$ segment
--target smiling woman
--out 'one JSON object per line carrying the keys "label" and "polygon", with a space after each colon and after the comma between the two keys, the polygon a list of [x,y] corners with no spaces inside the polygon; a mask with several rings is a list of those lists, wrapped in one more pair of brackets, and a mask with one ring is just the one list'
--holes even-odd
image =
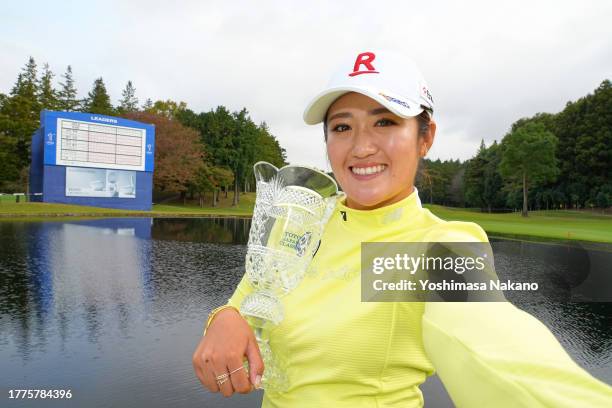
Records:
{"label": "smiling woman", "polygon": [[356,92],[350,92],[340,97],[330,106],[325,126],[327,149],[333,172],[347,196],[347,205],[353,208],[365,210],[392,204],[405,198],[414,191],[413,183],[406,182],[415,179],[419,159],[424,156],[433,143],[436,126],[432,120],[423,132],[416,117],[403,118],[396,115],[371,98]]}
{"label": "smiling woman", "polygon": [[[334,210],[322,236],[319,248],[304,279],[296,289],[282,299],[286,318],[270,332],[270,346],[275,354],[287,361],[287,373],[290,383],[287,392],[264,391],[263,407],[422,407],[424,403],[419,387],[435,370],[458,407],[541,407],[612,406],[612,388],[593,378],[570,358],[551,332],[535,318],[506,302],[475,303],[369,302],[361,299],[361,244],[368,242],[486,242],[488,238],[480,226],[474,223],[442,220],[422,207],[414,181],[419,161],[434,143],[436,124],[430,119],[434,106],[430,90],[413,62],[399,54],[387,52],[364,52],[345,60],[327,87],[305,108],[304,119],[307,124],[323,123],[330,163],[344,194],[337,198]],[[242,301],[253,289],[244,276],[228,303],[209,316],[206,333],[193,355],[194,368],[200,380],[209,390],[229,396],[236,392],[248,392],[258,384],[265,370],[251,329],[238,311]],[[245,373],[241,365],[244,357],[248,358],[249,372]]]}

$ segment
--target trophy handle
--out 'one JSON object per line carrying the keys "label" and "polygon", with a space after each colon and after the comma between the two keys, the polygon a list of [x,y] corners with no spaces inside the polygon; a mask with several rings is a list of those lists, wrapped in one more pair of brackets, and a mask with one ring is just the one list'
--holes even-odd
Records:
{"label": "trophy handle", "polygon": [[253,167],[256,180],[256,182],[270,182],[278,173],[278,168],[270,163],[264,161],[260,161],[255,163]]}
{"label": "trophy handle", "polygon": [[317,169],[311,167],[300,165],[287,165],[278,170],[279,177],[281,177],[283,182],[283,186],[288,186],[301,187],[310,190],[319,194],[323,199],[337,194],[338,188],[336,181],[327,174]]}

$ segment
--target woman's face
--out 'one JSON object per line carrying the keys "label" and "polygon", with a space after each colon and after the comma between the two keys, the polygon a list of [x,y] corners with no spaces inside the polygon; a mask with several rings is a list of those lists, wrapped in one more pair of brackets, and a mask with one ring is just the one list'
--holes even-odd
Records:
{"label": "woman's face", "polygon": [[430,131],[419,139],[418,130],[418,120],[414,117],[406,119],[395,115],[376,101],[360,93],[350,92],[337,99],[330,107],[327,113],[327,151],[335,177],[347,196],[347,207],[366,210],[386,206],[401,200],[412,193],[419,158],[425,155],[434,140],[435,124],[431,122]]}

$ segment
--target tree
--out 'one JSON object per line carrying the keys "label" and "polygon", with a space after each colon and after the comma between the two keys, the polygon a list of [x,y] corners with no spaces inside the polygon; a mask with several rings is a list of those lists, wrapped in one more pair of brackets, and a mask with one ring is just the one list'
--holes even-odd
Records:
{"label": "tree", "polygon": [[[574,188],[572,192],[565,191],[568,205],[572,200],[574,205],[584,206],[590,195],[595,196],[600,187],[610,182],[612,175],[612,116],[610,108],[612,104],[612,82],[606,78],[593,93],[581,98],[574,102],[568,102],[564,110],[555,116],[553,129],[549,129],[559,138],[557,153],[560,163],[560,175],[559,179],[567,188],[575,183],[582,185],[585,189],[578,189]],[[574,201],[570,198],[577,193],[578,199]]]}
{"label": "tree", "polygon": [[218,198],[218,192],[221,187],[229,185],[234,182],[234,177],[233,172],[229,169],[222,167],[215,166],[206,161],[205,161],[203,166],[199,169],[198,175],[192,187],[193,191],[199,193],[199,203],[200,207],[203,207],[204,203],[203,193],[210,191],[213,193],[212,200],[212,205],[214,208],[217,204]]}
{"label": "tree", "polygon": [[424,201],[444,205],[458,205],[463,202],[463,195],[461,191],[461,185],[464,175],[465,165],[458,160],[448,160],[442,161],[438,159],[434,161],[429,159],[423,159],[418,168],[415,183]]}
{"label": "tree", "polygon": [[213,206],[216,206],[217,201],[218,197],[218,192],[221,187],[225,188],[227,193],[227,186],[231,185],[234,181],[234,174],[230,169],[223,167],[214,166],[212,169],[212,177],[215,183],[215,189],[213,192]]}
{"label": "tree", "polygon": [[57,110],[59,107],[58,93],[53,87],[52,82],[54,75],[51,71],[47,62],[43,67],[43,72],[41,77],[40,84],[38,91],[38,97],[39,103],[42,109],[53,110]]}
{"label": "tree", "polygon": [[240,183],[246,183],[253,164],[256,150],[255,146],[257,135],[257,128],[248,115],[248,113],[245,107],[239,112],[234,112],[232,116],[235,122],[235,132],[232,138],[232,150],[238,154],[230,155],[230,164],[235,176],[234,183],[234,190],[233,207],[239,204]]}
{"label": "tree", "polygon": [[[209,191],[214,191],[215,187],[214,182],[211,178],[211,170],[207,163],[203,163],[203,165],[199,168],[196,176],[192,182],[189,187],[191,194],[198,193],[199,197],[199,206],[202,207],[204,206],[204,194]],[[213,206],[215,206],[215,198],[213,193]]]}
{"label": "tree", "polygon": [[12,192],[23,191],[22,186],[20,186],[18,182],[20,177],[20,169],[22,168],[17,151],[17,140],[0,132],[0,191],[7,192]]}
{"label": "tree", "polygon": [[523,203],[522,216],[528,216],[528,192],[529,186],[541,181],[554,180],[558,173],[557,162],[555,156],[556,137],[550,132],[546,130],[542,123],[534,122],[527,122],[508,134],[502,141],[502,158],[500,164],[500,172],[503,177],[514,181],[519,180],[522,186],[523,196]]}
{"label": "tree", "polygon": [[[206,147],[209,163],[217,167],[223,167],[231,169],[235,177],[235,165],[240,152],[235,149],[233,140],[236,136],[237,123],[233,115],[223,106],[218,106],[214,111],[204,112],[197,114],[188,109],[178,110],[175,117],[183,124],[198,130],[201,136],[202,141]],[[234,179],[235,188],[239,180]],[[227,196],[228,185],[224,185]]]}
{"label": "tree", "polygon": [[3,102],[0,111],[0,132],[9,138],[13,138],[11,142],[5,141],[4,146],[11,146],[9,151],[13,154],[17,154],[18,171],[29,165],[31,135],[37,128],[39,124],[39,118],[41,107],[38,96],[37,66],[34,59],[30,57],[26,65],[18,75],[17,79],[8,97],[3,97]]}
{"label": "tree", "polygon": [[602,191],[601,191],[596,195],[596,200],[597,206],[603,210],[610,206],[610,200],[609,196]]}
{"label": "tree", "polygon": [[153,179],[154,188],[158,191],[179,193],[184,197],[190,186],[194,184],[203,164],[204,148],[200,140],[200,136],[196,130],[185,127],[179,122],[160,115],[147,112],[133,112],[122,115],[126,118],[155,125],[155,169]]}
{"label": "tree", "polygon": [[491,212],[492,208],[499,208],[503,206],[504,198],[502,190],[503,185],[503,181],[499,171],[499,166],[501,161],[502,153],[501,146],[495,141],[487,148],[486,157],[487,164],[485,165],[484,178],[484,186],[483,197],[489,212]]}
{"label": "tree", "polygon": [[59,92],[59,108],[64,111],[70,112],[79,110],[80,102],[77,98],[77,91],[74,82],[71,65],[68,65],[66,71],[62,76],[64,78],[64,82],[59,83],[61,88]]}
{"label": "tree", "polygon": [[182,111],[186,110],[187,106],[185,102],[177,102],[170,100],[163,101],[159,100],[153,104],[153,106],[146,110],[149,112],[159,115],[164,116],[170,119],[174,118]]}
{"label": "tree", "polygon": [[464,177],[464,192],[467,202],[471,205],[475,205],[481,208],[486,207],[486,200],[484,195],[485,185],[484,187],[485,171],[487,163],[486,156],[486,146],[482,138],[480,146],[475,156],[466,163],[466,169]]}
{"label": "tree", "polygon": [[258,126],[255,147],[255,162],[260,161],[266,161],[274,165],[279,168],[287,164],[286,159],[286,153],[285,149],[281,147],[276,138],[272,135],[266,122],[264,121]]}
{"label": "tree", "polygon": [[100,77],[94,81],[92,90],[89,92],[87,97],[83,106],[83,111],[93,113],[108,115],[113,115],[115,112],[105,86],[103,79]]}
{"label": "tree", "polygon": [[434,204],[434,189],[444,183],[444,179],[443,177],[430,160],[423,160],[423,164],[418,169],[416,184],[418,187],[422,195],[429,195],[428,200],[430,204]]}
{"label": "tree", "polygon": [[30,57],[26,65],[23,69],[23,72],[19,75],[16,83],[11,91],[11,95],[14,96],[18,95],[30,98],[33,100],[35,99],[38,89],[37,70],[37,65],[33,57]]}
{"label": "tree", "polygon": [[149,112],[150,112],[153,107],[153,103],[151,99],[149,98],[147,98],[145,102],[142,106],[142,111]]}
{"label": "tree", "polygon": [[122,96],[118,110],[120,113],[124,113],[138,111],[138,99],[135,95],[136,90],[133,85],[131,81],[128,81],[126,87],[122,92]]}
{"label": "tree", "polygon": [[234,205],[239,204],[239,187],[244,186],[244,191],[249,190],[249,184],[253,180],[252,167],[255,162],[262,160],[268,161],[278,167],[286,165],[286,152],[270,132],[267,125],[264,121],[257,127],[250,117],[246,108],[239,112],[230,113],[224,106],[219,106],[214,110],[197,114],[189,109],[178,109],[174,117],[186,126],[196,129],[200,132],[202,142],[205,144],[208,155],[206,162],[218,168],[230,169],[233,175],[232,182],[227,178],[220,184],[224,189],[227,197],[228,185],[224,183],[234,182]]}

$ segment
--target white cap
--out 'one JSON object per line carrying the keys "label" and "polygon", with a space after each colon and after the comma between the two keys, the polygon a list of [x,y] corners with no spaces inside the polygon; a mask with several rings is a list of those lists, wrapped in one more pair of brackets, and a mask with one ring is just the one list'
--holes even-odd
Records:
{"label": "white cap", "polygon": [[344,60],[337,72],[333,75],[326,88],[312,99],[305,110],[303,116],[305,122],[312,125],[322,122],[329,108],[337,98],[349,92],[358,92],[375,100],[395,114],[401,117],[409,117],[418,116],[425,108],[433,114],[434,102],[429,89],[421,73],[415,63],[404,55],[391,51],[381,50],[363,52],[354,54]]}

